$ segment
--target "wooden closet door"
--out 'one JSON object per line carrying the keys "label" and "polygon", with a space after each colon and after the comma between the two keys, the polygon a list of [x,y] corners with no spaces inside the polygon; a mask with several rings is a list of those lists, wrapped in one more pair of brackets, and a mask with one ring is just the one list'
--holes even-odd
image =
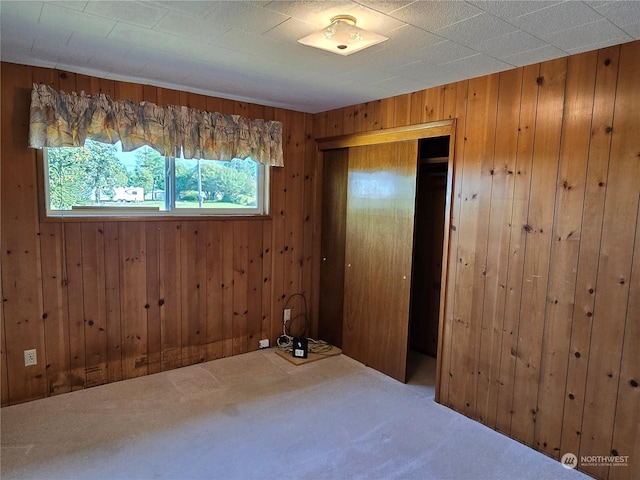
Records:
{"label": "wooden closet door", "polygon": [[344,353],[400,381],[405,382],[409,324],[409,310],[414,220],[417,155],[417,141],[400,142],[349,148],[345,267],[343,349]]}
{"label": "wooden closet door", "polygon": [[321,298],[319,304],[318,337],[338,347],[342,347],[343,321],[345,256],[346,216],[348,165],[348,150],[346,148],[324,151],[323,161],[322,206],[320,284]]}

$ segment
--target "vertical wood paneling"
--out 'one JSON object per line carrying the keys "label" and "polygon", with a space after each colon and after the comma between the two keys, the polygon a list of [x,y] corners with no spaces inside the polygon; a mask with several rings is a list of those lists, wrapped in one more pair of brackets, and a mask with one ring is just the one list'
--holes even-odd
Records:
{"label": "vertical wood paneling", "polygon": [[206,357],[207,322],[206,309],[207,305],[206,244],[207,238],[205,222],[186,221],[181,224],[181,271],[182,359],[182,365],[188,365],[204,361]]}
{"label": "vertical wood paneling", "polygon": [[394,107],[393,118],[392,126],[405,126],[411,124],[411,104],[412,94],[406,94],[395,97]]}
{"label": "vertical wood paneling", "polygon": [[108,378],[109,382],[122,380],[122,354],[120,280],[120,272],[119,231],[118,224],[114,222],[104,222],[105,260],[105,292],[107,343]]}
{"label": "vertical wood paneling", "polygon": [[72,92],[77,91],[77,74],[70,72],[64,72],[55,70],[53,73],[55,76],[58,83],[58,87],[63,91],[68,92]]}
{"label": "vertical wood paneling", "polygon": [[86,223],[81,225],[82,251],[82,276],[83,286],[82,290],[84,305],[84,322],[86,385],[88,387],[104,384],[108,382],[107,367],[107,349],[105,300],[105,292],[104,227],[102,223]]}
{"label": "vertical wood paneling", "polygon": [[[271,304],[273,292],[271,286],[272,272],[271,251],[272,235],[271,222],[260,222],[260,227],[250,225],[250,260],[255,259],[251,264],[251,270],[249,274],[250,292],[257,287],[256,298],[249,297],[249,336],[254,335],[248,345],[249,351],[258,348],[260,339],[271,339],[271,323],[272,319]],[[273,109],[253,104],[249,108],[249,118],[262,118],[267,119],[268,113],[272,116]],[[267,212],[272,213],[275,204],[271,200]],[[271,181],[268,188],[272,188]],[[310,126],[312,123],[308,116]],[[259,274],[258,278],[252,277]],[[271,194],[268,199],[272,199]]]}
{"label": "vertical wood paneling", "polygon": [[322,204],[318,194],[322,183],[318,158],[315,141],[312,135],[313,124],[307,117],[305,124],[304,185],[303,235],[302,270],[302,291],[308,299],[310,312],[311,336],[315,338],[320,338],[318,334],[319,308],[319,297],[314,293],[318,291],[320,260],[320,230],[319,226],[322,212]]}
{"label": "vertical wood paneling", "polygon": [[354,126],[354,132],[361,132],[374,130],[380,128],[380,109],[381,101],[377,100],[360,104],[356,108],[359,113],[353,117],[355,118]]}
{"label": "vertical wood paneling", "polygon": [[273,237],[272,230],[272,222],[263,222],[262,252],[263,271],[262,302],[262,312],[261,339],[265,338],[269,338],[273,341],[275,337],[271,336],[272,330],[272,323],[276,326],[275,330],[278,331],[277,336],[281,330],[281,326],[276,318],[272,316],[272,310],[271,308],[273,296],[272,279],[273,272],[272,251],[272,241]]}
{"label": "vertical wood paneling", "polygon": [[[240,101],[235,101],[234,103],[233,112],[234,114],[246,117],[248,116],[248,103]],[[205,97],[200,95],[203,99],[207,97]]]}
{"label": "vertical wood paneling", "polygon": [[447,117],[444,116],[444,102],[446,89],[443,87],[437,87],[425,90],[423,99],[424,103],[421,109],[422,113],[419,123],[425,123],[440,120]]}
{"label": "vertical wood paneling", "polygon": [[582,236],[581,228],[592,113],[596,70],[597,51],[569,58],[567,68],[567,78],[559,166],[556,188],[555,213],[553,224],[547,303],[542,344],[542,354],[538,396],[538,411],[535,428],[535,447],[554,457],[559,459],[566,376],[576,284],[576,275],[580,240]]}
{"label": "vertical wood paneling", "polygon": [[[0,406],[4,407],[9,405],[8,373],[6,343],[4,321],[4,315],[2,307],[0,306],[0,348],[0,380],[1,402]],[[0,298],[2,298],[2,287],[0,281]]]}
{"label": "vertical wood paneling", "polygon": [[[180,105],[205,111],[207,107],[207,97],[201,94],[180,92]],[[237,102],[233,113],[238,114],[245,117],[247,116],[246,108],[246,104],[242,102]]]}
{"label": "vertical wood paneling", "polygon": [[[0,299],[2,299],[2,303],[0,303],[0,406],[5,406],[9,404],[8,377],[6,343],[4,317],[3,308],[4,298],[2,288],[2,279],[0,275]],[[0,240],[2,237],[2,225],[0,222]],[[0,167],[0,182],[1,180],[2,170]],[[1,245],[0,247],[0,251],[2,251]]]}
{"label": "vertical wood paneling", "polygon": [[[611,143],[611,159],[605,203],[596,296],[593,314],[592,335],[592,347],[589,352],[587,384],[580,449],[580,455],[610,455],[619,383],[625,325],[638,319],[627,318],[631,275],[631,261],[633,257],[640,187],[640,141],[637,135],[637,113],[640,108],[640,93],[637,88],[640,71],[640,67],[634,59],[640,54],[640,41],[621,46],[617,88],[620,93],[616,96]],[[608,474],[607,467],[590,467],[585,469],[588,473],[603,477]],[[593,339],[597,339],[597,348],[593,348]]]}
{"label": "vertical wood paneling", "polygon": [[[146,97],[145,94],[145,90],[143,85],[121,82],[115,82],[113,89],[113,97],[120,99],[130,99],[135,102],[139,102],[146,101],[155,103],[157,101]],[[102,89],[105,85],[100,81],[100,87],[101,93],[107,93],[102,91]]]}
{"label": "vertical wood paneling", "polygon": [[379,121],[375,128],[389,128],[393,127],[395,119],[395,111],[396,97],[390,97],[379,100]]}
{"label": "vertical wood paneling", "polygon": [[514,175],[514,196],[511,202],[511,212],[509,243],[509,253],[505,293],[506,293],[501,347],[498,400],[496,422],[496,429],[508,434],[511,429],[511,418],[514,392],[513,388],[517,350],[519,318],[519,309],[522,287],[522,280],[524,260],[524,231],[523,226],[527,224],[531,178],[533,144],[536,125],[537,98],[538,92],[537,80],[540,70],[539,65],[523,68],[522,90],[518,131],[518,142]]}
{"label": "vertical wood paneling", "polygon": [[86,388],[86,360],[84,318],[83,281],[82,234],[81,224],[63,224],[66,264],[65,271],[66,275],[68,312],[71,380],[71,391]]}
{"label": "vertical wood paneling", "polygon": [[[475,318],[472,334],[474,338],[475,349],[473,363],[473,373],[476,377],[475,382],[475,391],[471,388],[473,402],[469,412],[478,418],[477,405],[478,375],[487,374],[488,366],[484,364],[480,367],[480,356],[483,328],[489,329],[490,319],[485,319],[483,315],[485,288],[487,272],[487,257],[489,248],[494,249],[495,245],[489,244],[489,225],[493,184],[495,146],[497,131],[497,110],[500,76],[496,74],[487,77],[487,83],[482,116],[484,126],[480,130],[482,123],[478,122],[474,128],[480,131],[481,137],[474,143],[468,134],[466,140],[470,144],[478,144],[474,149],[469,144],[465,149],[465,158],[472,160],[479,151],[480,169],[480,187],[476,194],[479,199],[477,214],[478,220],[474,274],[475,279],[472,300],[472,318]],[[468,106],[468,121],[471,122],[470,108]]]}
{"label": "vertical wood paneling", "polygon": [[[286,202],[286,191],[287,171],[280,169],[271,169],[271,198],[274,208],[271,209],[272,223],[272,293],[271,312],[272,320],[270,338],[274,338],[282,332],[283,307],[287,297],[285,287],[285,264],[286,230],[286,218],[294,207]],[[286,112],[276,112],[275,119],[286,123]],[[285,152],[289,150],[287,144],[291,139],[285,135],[283,148]]]}
{"label": "vertical wood paneling", "polygon": [[233,311],[232,330],[232,351],[233,355],[239,354],[247,352],[248,321],[248,284],[249,252],[248,225],[246,221],[233,222],[233,237],[234,241],[233,256],[233,302],[232,307]]}
{"label": "vertical wood paneling", "polygon": [[[281,309],[286,296],[303,290],[313,305],[313,249],[317,242],[316,157],[311,115],[157,87],[114,81],[50,69],[3,64],[2,94],[3,164],[2,272],[4,295],[2,334],[8,334],[3,349],[3,403],[14,403],[100,383],[109,382],[258,348],[258,339],[268,338],[273,342],[281,330]],[[89,94],[104,93],[116,99],[153,102],[162,105],[172,104],[284,122],[286,167],[271,169],[271,218],[185,221],[162,220],[90,222],[46,221],[39,224],[35,151],[26,148],[31,81]],[[333,129],[354,129],[356,108],[336,111]],[[36,347],[40,361],[38,367],[23,368],[22,350]],[[195,229],[202,233],[193,239]]]}
{"label": "vertical wood paneling", "polygon": [[[495,157],[490,182],[481,182],[492,155],[490,148],[482,149],[484,122],[478,122],[476,85],[483,80],[473,79],[467,96],[466,81],[409,95],[409,122],[418,123],[418,111],[430,112],[429,105],[439,105],[427,119],[456,118],[458,139],[454,152],[453,203],[449,236],[450,254],[438,388],[440,401],[554,457],[570,452],[580,455],[631,455],[629,467],[578,467],[600,478],[634,478],[640,475],[638,436],[638,358],[631,346],[638,342],[636,258],[640,180],[637,137],[629,129],[638,128],[638,92],[632,85],[640,83],[640,70],[631,59],[639,56],[640,41],[505,72],[501,75],[495,122]],[[396,127],[406,121],[396,113],[400,96],[379,101],[376,117],[380,126]],[[355,133],[375,128],[358,117],[370,104],[356,105]],[[473,272],[459,269],[460,258],[473,262]],[[486,226],[483,213],[482,197],[491,200]],[[474,209],[465,206],[466,192],[478,201]],[[479,376],[474,398],[473,375]],[[457,377],[456,373],[468,371],[468,376]],[[472,331],[482,321],[480,332]]]}
{"label": "vertical wood paneling", "polygon": [[611,141],[610,129],[613,119],[615,96],[608,94],[616,89],[619,58],[619,46],[598,51],[598,60],[591,128],[584,202],[582,216],[580,246],[576,279],[576,291],[573,312],[567,375],[565,390],[565,406],[563,410],[561,448],[560,454],[579,451],[580,444],[588,363],[597,278],[599,254]]}
{"label": "vertical wood paneling", "polygon": [[145,225],[146,253],[146,279],[147,295],[145,307],[147,312],[147,335],[148,351],[147,357],[149,373],[156,373],[162,370],[161,354],[162,350],[161,339],[160,292],[159,236],[159,224],[155,222],[149,222]]}
{"label": "vertical wood paneling", "polygon": [[[233,254],[229,255],[223,255],[222,262],[222,331],[223,335],[222,356],[224,357],[231,356],[233,351],[233,295],[234,291]],[[235,247],[234,231],[232,222],[224,222],[222,226],[222,252],[233,252]]]}
{"label": "vertical wood paneling", "polygon": [[[2,249],[1,253],[4,326],[9,389],[11,403],[35,399],[46,395],[45,360],[45,336],[41,308],[39,249],[37,217],[35,154],[25,149],[29,116],[28,109],[20,107],[29,104],[29,89],[23,87],[31,83],[31,73],[28,67],[3,64],[1,113],[2,119],[1,167],[2,189],[1,193]],[[23,350],[36,348],[42,360],[35,366],[25,368]],[[41,80],[34,74],[33,81]],[[36,73],[43,72],[39,68]]]}
{"label": "vertical wood paneling", "polygon": [[354,132],[355,124],[355,120],[354,118],[356,110],[356,107],[352,105],[341,109],[343,113],[342,126],[341,130],[341,134],[348,134]]}
{"label": "vertical wood paneling", "polygon": [[555,201],[555,195],[561,132],[566,71],[566,58],[542,64],[538,80],[539,88],[536,128],[533,149],[533,166],[531,172],[531,186],[527,222],[522,226],[525,236],[525,244],[519,328],[515,372],[513,409],[511,434],[531,446],[534,442],[534,432],[537,413],[537,399],[540,371],[542,336],[547,301],[546,297],[548,280],[551,239]]}
{"label": "vertical wood paneling", "polygon": [[[31,67],[30,70],[32,78],[32,83],[45,84],[55,88],[60,88],[60,78],[61,76],[57,70],[39,67]],[[18,68],[30,68],[11,64],[8,64],[9,69]],[[67,88],[71,86],[71,81],[66,84]],[[70,78],[74,78],[76,74],[70,74]],[[28,122],[27,124],[22,127],[28,127]],[[27,88],[32,88],[30,84]]]}
{"label": "vertical wood paneling", "polygon": [[420,91],[411,93],[409,108],[409,124],[426,123],[422,121],[423,113],[425,108],[424,103],[424,98],[426,94],[427,90],[422,90]]}
{"label": "vertical wood paneling", "polygon": [[262,339],[262,305],[263,263],[262,254],[263,222],[259,221],[247,222],[248,232],[248,259],[247,282],[247,351],[253,351],[259,349],[259,340]]}
{"label": "vertical wood paneling", "polygon": [[491,197],[491,172],[493,165],[498,85],[499,75],[494,75],[472,80],[469,84],[466,122],[464,160],[462,167],[462,187],[459,193],[460,211],[457,223],[458,233],[456,278],[453,315],[454,319],[451,335],[455,337],[456,347],[452,352],[452,382],[449,389],[449,402],[452,407],[470,416],[475,415],[478,365],[477,360],[482,313],[487,242],[487,230]]}
{"label": "vertical wood paneling", "polygon": [[182,366],[182,281],[180,260],[182,256],[181,245],[181,222],[159,222],[159,244],[158,248],[159,254],[159,300],[160,308],[161,370],[168,370]]}
{"label": "vertical wood paneling", "polygon": [[161,106],[168,105],[178,105],[180,102],[180,92],[175,90],[164,88],[159,87],[155,89],[156,93],[156,103]]}
{"label": "vertical wood paneling", "polygon": [[104,94],[110,97],[114,97],[116,82],[113,80],[101,78],[99,80],[99,85],[100,93]]}
{"label": "vertical wood paneling", "polygon": [[325,127],[325,136],[333,136],[341,134],[343,127],[344,116],[342,109],[330,110],[332,111],[327,112]]}
{"label": "vertical wood paneling", "polygon": [[[637,346],[640,342],[640,295],[636,295],[640,290],[640,220],[636,224],[635,244],[630,285],[630,293],[624,335],[620,375],[618,386],[616,411],[611,452],[628,456],[629,468],[610,468],[609,478],[631,480],[640,469],[640,407],[640,387],[640,357],[637,353]],[[636,219],[640,219],[640,203]]]}
{"label": "vertical wood paneling", "polygon": [[286,151],[287,156],[290,160],[287,170],[285,193],[285,204],[287,208],[285,220],[284,285],[285,293],[288,297],[296,293],[300,293],[302,289],[303,242],[304,208],[303,203],[292,199],[304,198],[304,160],[306,142],[302,141],[305,131],[304,115],[293,112],[287,112],[287,121],[288,125]]}
{"label": "vertical wood paneling", "polygon": [[224,110],[223,105],[223,99],[219,98],[211,97],[207,97],[207,111],[211,112],[215,112],[226,113]]}
{"label": "vertical wood paneling", "polygon": [[[466,120],[468,82],[464,81],[448,86],[445,92],[445,107],[444,114],[446,118],[457,118],[457,131],[454,148],[450,155],[454,155],[454,159],[464,157]],[[456,285],[456,278],[457,266],[459,262],[457,252],[459,236],[458,230],[460,226],[459,222],[461,201],[462,169],[458,166],[458,162],[454,160],[453,169],[453,182],[452,201],[449,232],[444,233],[449,235],[449,258],[447,262],[449,271],[447,272],[448,284],[452,286]],[[446,320],[443,331],[445,348],[442,349],[442,355],[440,377],[440,401],[449,406],[449,388],[451,383],[452,347],[453,336],[452,330],[455,323],[453,310],[454,306],[453,299],[445,302],[445,308],[444,315]]]}
{"label": "vertical wood paneling", "polygon": [[[100,93],[99,80],[98,78],[80,74],[75,74],[76,88],[75,86],[77,92],[83,92],[88,95],[92,95]],[[123,86],[119,81],[118,87]],[[118,97],[121,98],[130,98],[128,97]]]}
{"label": "vertical wood paneling", "polygon": [[478,369],[477,417],[487,425],[495,428],[499,387],[499,377],[502,331],[503,327],[509,253],[510,224],[514,189],[522,83],[522,68],[500,73],[498,99],[494,164],[489,173],[491,177],[491,208],[489,213],[488,234],[485,293],[482,317],[483,321],[481,332]]}
{"label": "vertical wood paneling", "polygon": [[[313,116],[313,134],[315,138],[321,138],[326,136],[326,124],[328,115],[328,111],[321,114],[317,114]],[[356,106],[354,110],[354,122],[357,117],[358,107]]]}
{"label": "vertical wood paneling", "polygon": [[223,263],[222,234],[221,230],[217,225],[207,224],[207,326],[206,330],[207,334],[207,360],[222,358],[223,325],[222,321],[223,315],[223,272],[222,267]]}
{"label": "vertical wood paneling", "polygon": [[147,317],[145,308],[147,295],[146,286],[146,235],[144,223],[121,222],[119,228],[121,323],[122,353],[122,375],[124,379],[145,375],[148,373],[147,346]]}
{"label": "vertical wood paneling", "polygon": [[67,392],[71,391],[69,353],[69,329],[67,313],[67,287],[64,276],[62,253],[63,249],[62,238],[62,229],[60,224],[42,224],[40,230],[40,239],[42,255],[43,318],[45,323],[45,345],[47,372],[47,391],[49,395]]}
{"label": "vertical wood paneling", "polygon": [[[142,95],[143,101],[151,102],[153,103],[157,103],[157,88],[150,85],[143,85],[143,90]],[[116,86],[118,86],[123,82],[117,82]],[[118,97],[121,98],[123,97]]]}

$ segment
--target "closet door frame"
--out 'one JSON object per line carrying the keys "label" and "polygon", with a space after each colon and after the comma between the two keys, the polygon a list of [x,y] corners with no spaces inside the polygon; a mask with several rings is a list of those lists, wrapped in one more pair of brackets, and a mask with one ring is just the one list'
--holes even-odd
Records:
{"label": "closet door frame", "polygon": [[[390,128],[352,134],[316,139],[318,150],[319,164],[322,165],[323,152],[328,150],[358,146],[371,145],[445,136],[449,136],[449,151],[446,194],[443,251],[442,276],[438,328],[438,348],[436,372],[435,401],[440,402],[440,388],[442,376],[443,340],[447,295],[449,286],[447,281],[450,263],[450,250],[449,246],[451,233],[450,227],[452,210],[453,188],[456,173],[454,167],[456,123],[455,119]],[[320,205],[323,200],[319,198]]]}

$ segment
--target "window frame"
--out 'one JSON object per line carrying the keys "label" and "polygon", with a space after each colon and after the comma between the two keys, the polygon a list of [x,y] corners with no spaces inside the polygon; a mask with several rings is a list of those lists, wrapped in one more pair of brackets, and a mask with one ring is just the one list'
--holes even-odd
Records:
{"label": "window frame", "polygon": [[165,190],[166,193],[170,192],[172,200],[172,210],[168,211],[139,206],[119,207],[89,207],[76,210],[50,210],[49,203],[48,163],[46,159],[46,148],[36,149],[36,166],[39,216],[41,222],[87,222],[94,221],[98,222],[113,221],[179,221],[205,219],[211,219],[231,221],[235,219],[246,220],[254,219],[259,220],[271,218],[270,210],[271,184],[270,166],[258,163],[257,200],[257,207],[251,211],[244,209],[208,209],[204,211],[199,209],[181,208],[175,208],[175,161],[181,157],[164,157],[167,167],[171,172],[170,177],[167,169],[167,177],[173,180]]}

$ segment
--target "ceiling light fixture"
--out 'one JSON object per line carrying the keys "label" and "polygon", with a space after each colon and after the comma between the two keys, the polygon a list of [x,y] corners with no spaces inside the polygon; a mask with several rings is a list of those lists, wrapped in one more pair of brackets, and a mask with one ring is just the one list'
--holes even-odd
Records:
{"label": "ceiling light fixture", "polygon": [[339,15],[333,17],[329,26],[317,32],[311,34],[298,40],[299,43],[324,50],[341,55],[346,56],[387,40],[389,38],[372,32],[369,32],[356,26],[356,18],[349,15]]}

